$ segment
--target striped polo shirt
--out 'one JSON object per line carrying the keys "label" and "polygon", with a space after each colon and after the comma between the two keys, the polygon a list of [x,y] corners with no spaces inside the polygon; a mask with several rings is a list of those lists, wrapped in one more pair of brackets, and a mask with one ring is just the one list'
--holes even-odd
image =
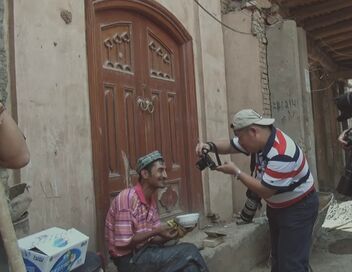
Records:
{"label": "striped polo shirt", "polygon": [[[264,149],[260,152],[256,154],[256,177],[264,186],[276,190],[278,192],[266,200],[267,204],[273,208],[282,208],[287,207],[297,202],[314,189],[314,181],[309,168],[305,155],[299,146],[288,136],[280,130],[273,127],[272,132]],[[243,153],[248,154],[239,144],[237,136],[230,141],[234,147]]]}
{"label": "striped polo shirt", "polygon": [[[140,183],[138,182],[136,186],[122,191],[119,194],[112,202],[106,217],[105,226],[105,236],[108,244],[108,248],[110,256],[114,257],[127,255],[133,251],[125,247],[125,246],[129,244],[133,236],[137,233],[150,231],[160,225],[160,220],[155,199],[150,203],[147,202],[143,193]],[[142,247],[146,242],[137,245],[137,248]]]}

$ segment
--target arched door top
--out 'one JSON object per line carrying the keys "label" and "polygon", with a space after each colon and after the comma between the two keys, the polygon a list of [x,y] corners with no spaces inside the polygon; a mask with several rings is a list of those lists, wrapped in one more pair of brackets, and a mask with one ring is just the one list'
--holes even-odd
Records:
{"label": "arched door top", "polygon": [[108,9],[110,10],[115,8],[120,10],[123,9],[128,10],[137,11],[148,17],[158,25],[170,33],[178,43],[182,44],[192,39],[191,36],[179,20],[173,14],[160,4],[155,1],[151,0],[145,0],[141,1],[139,0],[94,0],[93,3],[95,11],[99,12]]}

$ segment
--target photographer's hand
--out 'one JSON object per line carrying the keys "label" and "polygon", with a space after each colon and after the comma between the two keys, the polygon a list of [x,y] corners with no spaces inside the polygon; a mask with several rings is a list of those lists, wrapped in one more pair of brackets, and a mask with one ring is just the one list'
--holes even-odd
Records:
{"label": "photographer's hand", "polygon": [[211,149],[211,148],[209,144],[201,142],[199,142],[196,147],[196,152],[198,156],[202,156],[203,154],[202,149],[207,149],[209,152]]}
{"label": "photographer's hand", "polygon": [[233,162],[229,161],[231,162],[226,162],[222,165],[217,167],[216,170],[223,173],[233,175],[237,175],[238,171],[239,173],[239,169]]}
{"label": "photographer's hand", "polygon": [[253,177],[243,172],[239,169],[237,165],[232,162],[226,162],[222,165],[217,167],[216,170],[224,173],[227,174],[235,175],[245,186],[253,192],[254,192],[262,198],[266,199],[270,197],[276,193],[276,190],[271,189],[262,185],[260,181],[259,181]]}

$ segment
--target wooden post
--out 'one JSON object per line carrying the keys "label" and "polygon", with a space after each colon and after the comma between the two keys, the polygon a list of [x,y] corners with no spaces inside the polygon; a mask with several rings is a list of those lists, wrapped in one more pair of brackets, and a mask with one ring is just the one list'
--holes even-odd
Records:
{"label": "wooden post", "polygon": [[1,217],[0,224],[0,231],[3,241],[4,246],[8,257],[9,266],[12,272],[26,272],[22,256],[18,246],[15,231],[12,223],[7,201],[7,197],[6,196],[3,182],[0,181],[0,219]]}

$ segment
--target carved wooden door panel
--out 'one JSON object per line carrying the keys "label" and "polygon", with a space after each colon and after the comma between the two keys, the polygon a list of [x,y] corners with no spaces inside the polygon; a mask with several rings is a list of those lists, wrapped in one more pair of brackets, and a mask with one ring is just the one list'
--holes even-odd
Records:
{"label": "carved wooden door panel", "polygon": [[148,150],[160,150],[164,157],[167,169],[169,186],[164,190],[159,191],[159,211],[163,214],[167,215],[171,212],[178,212],[181,210],[187,210],[188,206],[187,191],[187,180],[185,176],[185,162],[184,153],[187,152],[184,144],[183,135],[186,125],[182,100],[182,92],[180,75],[179,54],[179,46],[172,40],[168,34],[152,22],[148,20],[144,20],[142,32],[143,33],[142,48],[143,55],[147,57],[144,67],[143,79],[147,84],[146,95],[153,105],[153,112],[149,111],[145,118],[147,147]]}
{"label": "carved wooden door panel", "polygon": [[187,184],[185,173],[185,155],[184,134],[186,123],[184,119],[184,105],[181,84],[179,58],[179,45],[164,31],[145,17],[133,12],[113,10],[97,13],[98,46],[100,57],[99,81],[103,98],[103,120],[102,129],[105,136],[105,165],[107,180],[105,191],[112,197],[128,186],[136,183],[138,176],[135,170],[135,164],[138,157],[154,150],[160,150],[165,158],[168,175],[168,187],[159,192],[159,209],[162,215],[169,215],[188,209]]}
{"label": "carved wooden door panel", "polygon": [[106,139],[106,150],[101,150],[106,153],[106,173],[108,176],[108,181],[106,191],[110,193],[112,198],[118,192],[127,187],[136,179],[136,174],[133,170],[137,159],[141,154],[145,153],[145,131],[143,128],[145,115],[139,108],[137,102],[138,98],[144,96],[144,88],[141,88],[141,77],[142,73],[139,61],[141,58],[141,53],[139,49],[139,37],[136,30],[139,26],[139,20],[131,14],[108,11],[99,14],[98,18],[99,43],[101,62],[101,67],[100,71],[103,100],[103,117],[104,122],[102,125]]}

